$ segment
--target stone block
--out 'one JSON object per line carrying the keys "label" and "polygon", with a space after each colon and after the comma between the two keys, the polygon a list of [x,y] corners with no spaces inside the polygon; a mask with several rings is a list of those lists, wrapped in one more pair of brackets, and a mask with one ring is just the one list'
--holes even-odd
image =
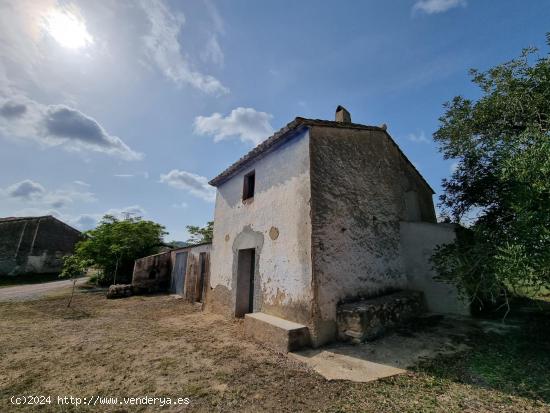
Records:
{"label": "stone block", "polygon": [[245,335],[264,344],[277,351],[286,352],[297,350],[310,345],[310,337],[309,330],[306,326],[263,313],[245,313],[244,325]]}
{"label": "stone block", "polygon": [[130,284],[118,284],[114,285],[111,285],[108,290],[107,295],[106,295],[108,299],[119,298],[129,297],[129,296],[133,295],[134,291],[133,290],[133,286]]}
{"label": "stone block", "polygon": [[339,339],[346,341],[360,342],[373,340],[383,335],[387,329],[406,321],[419,315],[423,312],[424,306],[423,293],[415,291],[400,291],[395,293],[368,299],[364,299],[354,302],[339,305],[337,309],[337,322]]}

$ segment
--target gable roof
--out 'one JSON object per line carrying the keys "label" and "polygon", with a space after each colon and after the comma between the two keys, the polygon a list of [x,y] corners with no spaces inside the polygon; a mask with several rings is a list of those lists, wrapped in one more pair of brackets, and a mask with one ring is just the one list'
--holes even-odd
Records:
{"label": "gable roof", "polygon": [[216,187],[222,184],[236,174],[242,169],[293,137],[302,128],[315,126],[347,129],[377,131],[385,133],[389,140],[398,150],[401,156],[410,164],[413,169],[432,192],[435,193],[428,183],[412,163],[405,155],[386,130],[386,128],[352,123],[348,123],[333,121],[296,117],[296,118],[250,151],[210,181],[209,184]]}
{"label": "gable roof", "polygon": [[38,216],[34,217],[29,216],[25,217],[10,217],[0,218],[0,223],[8,222],[23,221],[27,221],[47,219],[51,219],[58,222],[59,223],[73,231],[77,232],[77,233],[81,234],[81,231],[80,231],[60,220],[54,216],[52,215],[46,215],[42,216]]}

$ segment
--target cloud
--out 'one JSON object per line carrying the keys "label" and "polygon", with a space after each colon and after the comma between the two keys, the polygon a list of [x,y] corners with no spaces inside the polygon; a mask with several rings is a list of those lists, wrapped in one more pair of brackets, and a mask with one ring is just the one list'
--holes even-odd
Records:
{"label": "cloud", "polygon": [[89,187],[90,185],[90,184],[80,180],[77,180],[73,181],[74,184],[86,187]]}
{"label": "cloud", "polygon": [[184,14],[172,12],[162,0],[143,0],[141,4],[150,25],[150,32],[143,38],[147,57],[154,62],[166,77],[178,85],[188,84],[204,92],[215,95],[227,94],[229,90],[216,78],[193,69],[190,63],[182,53],[180,44],[178,40],[178,36],[185,22]]}
{"label": "cloud", "polygon": [[146,172],[138,172],[134,174],[115,174],[112,176],[116,177],[121,178],[126,178],[143,177],[144,179],[148,179],[149,177],[149,173],[145,171]]}
{"label": "cloud", "polygon": [[418,0],[413,7],[413,12],[419,11],[428,14],[433,14],[442,13],[456,7],[465,7],[467,4],[466,0]]}
{"label": "cloud", "polygon": [[6,192],[10,197],[26,199],[30,199],[31,197],[35,197],[40,196],[46,192],[44,187],[38,183],[28,179],[25,180],[12,185],[7,188]]}
{"label": "cloud", "polygon": [[173,208],[182,209],[184,209],[188,207],[188,204],[185,202],[180,202],[182,203],[177,203],[172,205]]}
{"label": "cloud", "polygon": [[134,205],[121,208],[113,208],[106,211],[103,215],[107,214],[112,215],[119,219],[123,219],[127,217],[143,217],[146,213],[145,209],[138,205]]}
{"label": "cloud", "polygon": [[26,112],[27,108],[24,104],[17,103],[9,101],[6,101],[0,108],[0,116],[7,118],[14,118],[18,117],[22,115]]}
{"label": "cloud", "polygon": [[459,166],[459,162],[457,161],[456,161],[452,163],[449,168],[450,172],[453,173],[457,170]]}
{"label": "cloud", "polygon": [[215,143],[231,137],[239,137],[242,142],[249,142],[256,145],[269,136],[273,134],[273,129],[269,121],[274,117],[272,115],[264,112],[259,112],[252,108],[237,107],[226,117],[219,113],[215,113],[209,116],[199,116],[195,118],[194,127],[196,133],[202,135],[213,135]]}
{"label": "cloud", "polygon": [[104,215],[111,215],[120,220],[129,217],[142,217],[147,213],[140,205],[133,205],[122,208],[112,208],[102,213],[89,213],[81,214],[75,217],[64,216],[64,220],[71,225],[81,230],[89,230],[96,227]]}
{"label": "cloud", "polygon": [[94,119],[75,109],[62,105],[50,105],[47,108],[44,120],[46,130],[49,137],[65,139],[69,146],[73,146],[79,149],[82,148],[119,156],[127,160],[141,159],[142,155],[135,152],[128,147],[120,138],[108,134],[100,124]]}
{"label": "cloud", "polygon": [[429,143],[430,141],[426,136],[423,130],[418,134],[416,134],[412,133],[408,135],[408,139],[413,142],[416,143]]}
{"label": "cloud", "polygon": [[59,209],[75,202],[93,202],[97,200],[92,192],[81,192],[72,190],[60,189],[52,191],[47,191],[43,185],[30,179],[26,179],[8,186],[5,190],[0,190],[0,194],[3,199],[18,201],[24,201],[26,205],[31,204],[44,208],[54,208]]}
{"label": "cloud", "polygon": [[83,230],[88,230],[92,229],[96,227],[99,220],[98,216],[94,214],[82,214],[74,219],[69,219],[68,223],[78,229]]}
{"label": "cloud", "polygon": [[33,139],[46,146],[58,146],[70,151],[88,151],[104,153],[108,155],[116,156],[126,160],[138,160],[144,156],[134,151],[119,138],[110,134],[94,119],[76,109],[63,105],[44,105],[23,96],[18,96],[16,100],[11,99],[0,101],[0,107],[3,109],[7,108],[8,116],[0,116],[0,134],[7,138]]}
{"label": "cloud", "polygon": [[206,62],[210,61],[216,65],[223,66],[224,60],[224,55],[222,50],[220,46],[216,35],[212,34],[209,39],[200,55],[202,60]]}
{"label": "cloud", "polygon": [[174,169],[169,172],[160,176],[160,182],[165,183],[175,188],[186,190],[191,194],[208,202],[215,202],[216,190],[208,184],[207,178],[190,172]]}

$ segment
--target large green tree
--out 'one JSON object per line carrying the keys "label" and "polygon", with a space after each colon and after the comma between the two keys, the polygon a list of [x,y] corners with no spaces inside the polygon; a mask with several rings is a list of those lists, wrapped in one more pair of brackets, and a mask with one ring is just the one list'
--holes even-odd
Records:
{"label": "large green tree", "polygon": [[130,282],[132,276],[134,261],[139,258],[157,253],[163,244],[163,238],[166,234],[164,226],[151,221],[143,220],[139,217],[120,220],[110,215],[105,215],[96,228],[85,233],[85,239],[76,245],[74,258],[65,262],[64,274],[70,275],[74,273],[76,269],[83,267],[78,263],[85,263],[93,266],[100,270],[101,274],[99,280],[101,284],[106,285],[113,283],[123,283]]}
{"label": "large green tree", "polygon": [[187,241],[188,243],[193,244],[212,242],[213,236],[213,231],[214,221],[208,221],[205,227],[193,226],[186,226],[187,230],[191,236]]}
{"label": "large green tree", "polygon": [[549,54],[542,56],[534,47],[524,50],[518,58],[483,72],[471,70],[473,82],[479,86],[482,95],[475,101],[459,96],[445,104],[446,113],[440,118],[440,126],[433,136],[446,159],[456,159],[457,166],[450,179],[443,180],[444,194],[440,197],[442,210],[449,220],[463,225],[454,244],[440,248],[434,257],[434,263],[442,278],[456,283],[462,292],[481,305],[488,303],[507,302],[511,293],[536,294],[540,288],[550,285],[550,61]]}

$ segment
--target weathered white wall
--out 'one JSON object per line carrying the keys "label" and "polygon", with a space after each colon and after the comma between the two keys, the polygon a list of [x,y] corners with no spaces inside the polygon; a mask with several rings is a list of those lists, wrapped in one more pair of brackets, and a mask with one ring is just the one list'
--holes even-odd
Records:
{"label": "weathered white wall", "polygon": [[403,157],[396,146],[382,130],[360,130],[319,127],[313,127],[311,133],[312,241],[316,312],[316,327],[312,337],[317,345],[332,340],[336,334],[336,307],[341,301],[375,296],[392,290],[406,288],[407,280],[402,268],[400,253],[400,232],[399,221],[404,220],[435,220],[431,191],[409,163]]}
{"label": "weathered white wall", "polygon": [[429,260],[436,246],[453,242],[455,238],[455,227],[451,224],[439,224],[419,222],[400,222],[400,249],[405,273],[407,277],[407,288],[423,292],[428,309],[433,312],[441,313],[465,315],[469,314],[469,307],[467,303],[459,299],[456,287],[433,279],[436,275]]}
{"label": "weathered white wall", "polygon": [[[210,292],[208,299],[208,308],[232,315],[235,310],[237,255],[239,249],[256,248],[256,270],[254,286],[254,311],[261,311],[296,322],[309,323],[311,314],[311,241],[309,151],[309,132],[305,130],[252,164],[218,187],[216,202],[213,247],[211,258]],[[253,200],[242,201],[243,178],[250,170],[255,170],[255,194]],[[276,239],[270,238],[270,231],[273,227],[272,234],[279,233]]]}

